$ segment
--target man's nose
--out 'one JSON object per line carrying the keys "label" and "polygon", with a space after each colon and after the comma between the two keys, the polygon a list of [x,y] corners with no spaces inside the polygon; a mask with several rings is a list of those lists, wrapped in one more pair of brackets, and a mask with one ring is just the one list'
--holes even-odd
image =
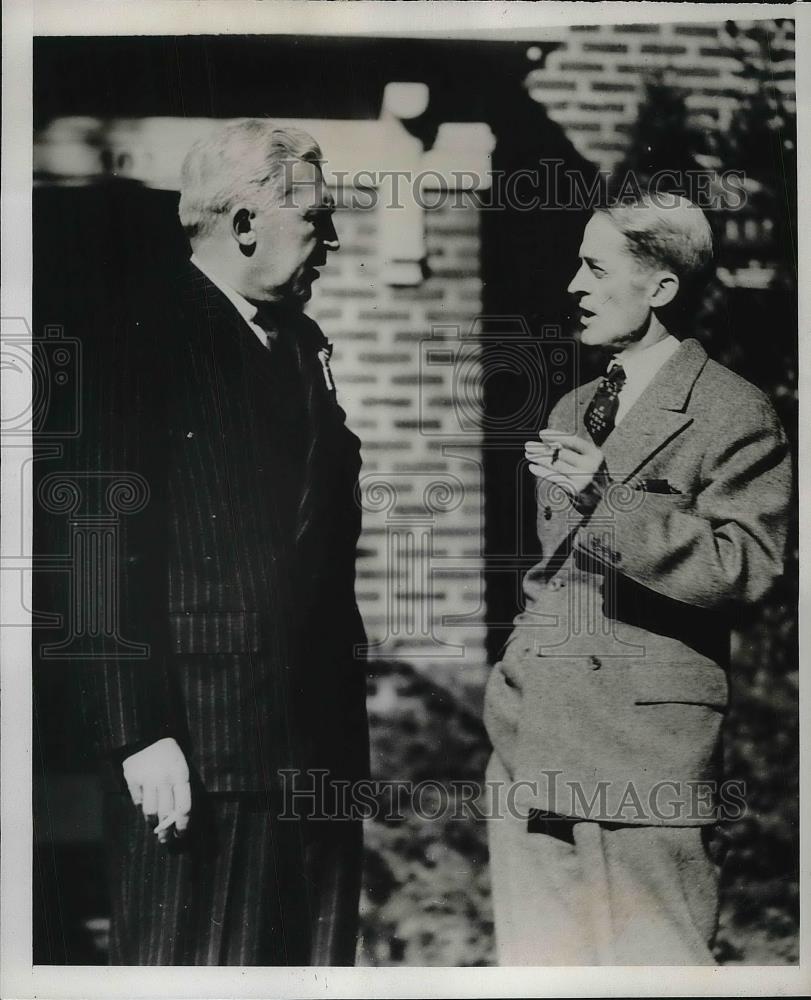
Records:
{"label": "man's nose", "polygon": [[326,249],[330,251],[338,251],[340,248],[340,242],[333,222],[330,218],[325,225],[321,240]]}
{"label": "man's nose", "polygon": [[568,285],[567,292],[570,294],[578,294],[587,290],[583,282],[583,273],[585,264],[581,263],[575,274]]}

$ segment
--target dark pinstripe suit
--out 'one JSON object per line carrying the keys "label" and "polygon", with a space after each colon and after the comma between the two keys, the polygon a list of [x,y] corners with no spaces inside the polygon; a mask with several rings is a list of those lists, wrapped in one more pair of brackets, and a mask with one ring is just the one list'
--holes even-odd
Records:
{"label": "dark pinstripe suit", "polygon": [[[317,326],[297,311],[277,310],[278,338],[269,352],[221,292],[190,264],[178,295],[159,308],[148,303],[139,320],[105,329],[85,357],[85,432],[69,459],[90,470],[130,470],[146,478],[152,496],[143,510],[124,519],[120,551],[121,633],[151,646],[148,659],[97,661],[83,669],[84,703],[101,751],[119,757],[164,735],[174,735],[187,754],[193,781],[192,828],[182,850],[159,849],[140,815],[122,795],[109,800],[114,913],[112,961],[128,963],[343,964],[352,960],[359,885],[360,833],[355,823],[309,824],[273,819],[282,804],[277,769],[325,767],[336,777],[355,779],[368,773],[365,677],[352,648],[365,638],[354,596],[354,556],[360,524],[353,493],[360,463],[357,438],[349,432],[316,355],[326,342]],[[103,488],[86,499],[101,510]]]}

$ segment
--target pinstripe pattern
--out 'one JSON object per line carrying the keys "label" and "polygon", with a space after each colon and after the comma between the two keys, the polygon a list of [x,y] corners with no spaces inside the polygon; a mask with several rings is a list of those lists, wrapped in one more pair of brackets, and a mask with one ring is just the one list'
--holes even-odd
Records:
{"label": "pinstripe pattern", "polygon": [[160,846],[140,813],[122,796],[111,796],[107,823],[110,833],[113,897],[111,964],[158,965],[266,965],[309,964],[311,935],[302,849],[297,823],[274,823],[267,808],[250,797],[211,796],[199,810],[183,850],[168,850]]}
{"label": "pinstripe pattern", "polygon": [[349,966],[354,965],[358,925],[358,905],[361,883],[362,837],[362,824],[357,821],[347,822],[339,821],[328,824],[322,822],[311,824],[306,850],[306,868],[310,905],[310,923],[312,934],[310,964],[318,966]]}
{"label": "pinstripe pattern", "polygon": [[[162,580],[165,551],[165,478],[160,473],[165,461],[164,441],[141,415],[160,414],[159,383],[156,379],[155,338],[141,336],[142,329],[157,326],[150,303],[145,303],[139,319],[126,324],[116,312],[120,302],[97,301],[66,332],[80,335],[82,353],[81,388],[81,434],[62,440],[60,459],[38,465],[36,472],[56,475],[76,487],[76,504],[64,514],[41,502],[35,506],[37,552],[68,552],[73,527],[100,525],[114,513],[110,488],[124,480],[145,485],[149,501],[138,510],[118,517],[114,530],[115,545],[108,546],[108,560],[93,580],[79,581],[83,589],[74,593],[65,576],[39,584],[37,606],[63,611],[76,630],[69,640],[87,726],[101,752],[125,744],[138,744],[167,734],[171,699],[169,673],[163,651],[161,622],[164,612]],[[58,431],[65,416],[55,408],[50,414]],[[110,604],[113,579],[118,589],[116,604]],[[51,643],[53,636],[42,634],[36,640]],[[121,289],[122,302],[133,291]],[[92,545],[83,554],[92,557]]]}
{"label": "pinstripe pattern", "polygon": [[[97,659],[83,668],[83,704],[100,752],[125,752],[169,734],[182,745],[198,788],[193,807],[195,833],[186,849],[176,854],[158,846],[140,815],[120,801],[111,811],[131,810],[114,824],[110,852],[114,905],[112,961],[132,964],[308,962],[309,922],[320,928],[320,955],[351,961],[357,915],[360,843],[341,832],[310,854],[313,874],[306,889],[303,833],[298,823],[274,821],[271,807],[278,768],[327,767],[336,777],[355,778],[369,773],[365,677],[351,650],[365,637],[354,597],[354,559],[360,523],[353,493],[360,465],[358,442],[345,426],[343,413],[325,386],[317,353],[325,341],[319,329],[301,314],[277,312],[278,337],[268,353],[221,292],[190,265],[179,298],[146,304],[138,321],[95,317],[85,343],[84,432],[65,452],[66,469],[95,473],[113,470],[136,472],[150,485],[150,501],[141,512],[123,518],[119,547],[121,634],[150,649],[140,660]],[[83,513],[105,512],[105,483],[92,478]],[[98,656],[112,648],[99,636],[87,640],[87,651]]]}
{"label": "pinstripe pattern", "polygon": [[297,554],[293,546],[298,497],[301,491],[303,436],[306,423],[294,361],[279,351],[272,356],[256,340],[229,302],[200,274],[182,305],[184,320],[170,360],[173,395],[168,403],[169,457],[169,627],[173,651],[172,668],[179,687],[190,756],[206,788],[212,791],[260,790],[278,766],[294,766],[300,758],[291,731],[290,679],[295,669],[295,639],[289,628],[295,595],[290,585]]}
{"label": "pinstripe pattern", "polygon": [[[84,385],[85,431],[65,456],[66,468],[90,473],[83,512],[105,512],[105,481],[92,473],[121,470],[137,473],[149,484],[151,499],[142,512],[120,518],[119,562],[121,634],[149,646],[150,656],[136,660],[98,660],[83,671],[85,708],[101,751],[142,745],[168,733],[177,737],[208,791],[262,790],[276,768],[325,762],[347,777],[367,773],[367,752],[363,673],[351,650],[364,636],[354,597],[354,556],[361,520],[353,495],[360,462],[357,439],[346,429],[343,413],[325,386],[317,352],[325,342],[319,329],[302,314],[277,311],[279,334],[270,353],[261,345],[227,299],[190,264],[179,300],[147,311],[129,325],[99,320],[95,338],[88,334]],[[106,639],[87,638],[87,651],[103,655]]]}
{"label": "pinstripe pattern", "polygon": [[201,614],[170,614],[168,619],[169,625],[169,650],[175,653],[205,653],[213,649],[223,653],[235,653],[245,649],[258,650],[260,639],[260,617],[258,612],[225,612]]}

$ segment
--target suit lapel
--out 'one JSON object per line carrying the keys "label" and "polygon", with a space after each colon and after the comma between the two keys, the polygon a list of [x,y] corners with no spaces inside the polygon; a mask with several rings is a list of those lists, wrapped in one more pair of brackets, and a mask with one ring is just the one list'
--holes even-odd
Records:
{"label": "suit lapel", "polygon": [[333,458],[327,440],[329,427],[328,398],[317,358],[318,352],[327,342],[318,325],[298,310],[280,310],[280,336],[285,338],[294,356],[303,395],[307,423],[302,486],[299,501],[296,537],[299,544],[307,532],[315,516],[318,502],[326,500],[325,491],[319,488],[319,483],[326,478],[327,468]]}
{"label": "suit lapel", "polygon": [[217,359],[218,363],[226,369],[235,364],[248,364],[253,375],[261,377],[271,371],[271,352],[262,344],[233,304],[194,264],[188,263],[188,281],[185,292],[185,305],[199,315],[201,310],[205,321],[191,332],[199,338],[199,348]]}
{"label": "suit lapel", "polygon": [[[697,340],[689,339],[684,341],[659,371],[620,423],[607,438],[602,449],[613,478],[619,481],[627,481],[664,446],[693,421],[686,410],[692,388],[707,359],[706,353]],[[583,417],[592,393],[580,402],[579,421],[586,434]]]}

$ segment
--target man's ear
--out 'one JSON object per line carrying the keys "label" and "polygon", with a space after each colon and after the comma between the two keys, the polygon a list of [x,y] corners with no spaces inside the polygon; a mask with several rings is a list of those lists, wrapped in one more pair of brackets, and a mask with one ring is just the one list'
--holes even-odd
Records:
{"label": "man's ear", "polygon": [[256,234],[253,224],[254,214],[246,205],[237,205],[231,211],[230,216],[231,232],[238,243],[242,252],[249,255],[253,253],[256,243]]}
{"label": "man's ear", "polygon": [[679,279],[674,273],[667,271],[655,273],[654,278],[655,282],[651,296],[650,303],[652,308],[660,308],[665,306],[672,302],[678,293],[680,285]]}

